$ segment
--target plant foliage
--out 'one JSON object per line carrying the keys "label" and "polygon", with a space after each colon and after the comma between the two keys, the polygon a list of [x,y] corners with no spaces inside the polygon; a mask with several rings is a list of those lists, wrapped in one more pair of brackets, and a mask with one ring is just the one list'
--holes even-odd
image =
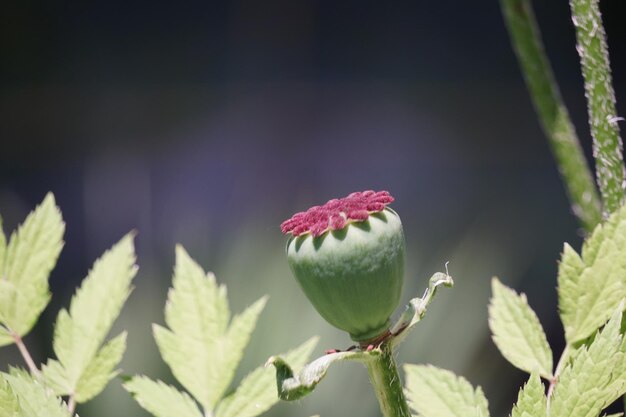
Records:
{"label": "plant foliage", "polygon": [[571,344],[586,338],[607,321],[626,296],[626,210],[623,206],[604,223],[597,227],[584,244],[580,256],[569,245],[565,244],[558,275],[559,294],[559,308],[567,342]]}
{"label": "plant foliage", "polygon": [[516,367],[529,373],[537,372],[542,376],[549,379],[552,375],[552,368],[553,358],[546,336],[537,316],[528,304],[524,294],[519,295],[509,288],[500,283],[495,277],[492,281],[492,289],[493,295],[489,308],[489,323],[493,336],[493,340],[506,359]]}
{"label": "plant foliage", "polygon": [[50,300],[48,277],[56,262],[63,245],[63,237],[65,226],[59,209],[52,194],[48,194],[43,201],[12,234],[7,245],[4,233],[0,229],[0,346],[14,343],[16,337],[22,337],[30,331]]}
{"label": "plant foliage", "polygon": [[545,388],[540,378],[537,374],[531,374],[530,378],[519,393],[517,402],[512,411],[511,417],[546,417],[547,409],[547,400],[545,392]]}
{"label": "plant foliage", "polygon": [[66,406],[59,397],[67,395],[71,404],[85,402],[97,395],[117,373],[115,369],[121,360],[126,346],[126,332],[105,343],[105,339],[131,291],[131,282],[136,273],[133,235],[129,234],[98,260],[72,299],[69,310],[61,309],[54,329],[53,348],[58,359],[49,359],[40,371],[30,356],[21,338],[31,329],[50,300],[48,279],[63,245],[64,222],[52,194],[48,194],[43,201],[12,234],[7,245],[4,234],[0,232],[0,346],[16,342],[31,372],[16,369],[0,374],[0,416],[22,417],[43,416],[68,416],[73,414],[73,405]]}
{"label": "plant foliage", "polygon": [[[272,371],[260,367],[246,377],[233,393],[225,396],[267,298],[263,297],[254,303],[243,312],[231,318],[225,286],[217,284],[215,277],[212,273],[206,273],[188,254],[182,246],[176,248],[176,262],[173,280],[165,310],[165,321],[169,328],[153,325],[154,336],[162,356],[176,378],[189,394],[180,391],[159,381],[153,381],[143,376],[135,376],[123,385],[132,394],[140,405],[157,417],[174,415],[175,410],[170,403],[165,404],[164,397],[170,398],[181,406],[182,414],[191,416],[207,414],[223,417],[236,416],[258,416],[278,401]],[[316,342],[313,338],[287,355],[301,366],[310,354]],[[202,414],[193,399],[202,407]]]}
{"label": "plant foliage", "polygon": [[98,260],[72,299],[69,311],[64,309],[59,312],[54,332],[53,347],[58,360],[50,359],[42,370],[47,382],[57,395],[72,395],[78,403],[87,401],[102,391],[111,378],[117,374],[115,369],[121,360],[126,346],[126,332],[122,333],[102,346],[105,339],[131,291],[131,282],[136,273],[135,259],[132,234],[128,234]]}
{"label": "plant foliage", "polygon": [[[8,373],[0,373],[0,417],[67,417],[73,414],[74,404],[86,402],[101,392],[110,380],[118,374],[118,367],[126,348],[126,331],[108,340],[107,336],[132,290],[132,281],[137,271],[132,232],[128,234],[97,260],[73,297],[68,309],[62,309],[57,316],[52,344],[56,358],[50,359],[39,369],[29,355],[21,339],[32,327],[50,299],[48,278],[61,250],[64,224],[52,194],[48,194],[42,203],[31,213],[8,241],[0,230],[0,346],[17,342],[31,372],[14,368]],[[251,417],[261,414],[279,400],[272,370],[260,366],[243,379],[238,387],[227,394],[236,370],[267,298],[262,298],[231,319],[225,286],[217,284],[213,274],[206,274],[198,264],[192,260],[182,247],[178,247],[175,272],[165,311],[166,327],[154,325],[154,335],[163,358],[179,381],[189,393],[143,376],[136,376],[125,383],[126,389],[133,393],[141,406],[156,416],[204,416],[207,412],[220,417]],[[283,356],[299,367],[303,365],[317,342],[315,337]],[[62,402],[61,397],[68,397],[68,403]]]}
{"label": "plant foliage", "polygon": [[603,329],[597,333],[592,343],[582,346],[574,352],[571,359],[562,372],[553,394],[550,410],[550,416],[557,417],[594,417],[600,415],[601,411],[621,396],[626,392],[626,361],[624,355],[626,348],[624,337],[620,332],[622,315],[620,311],[616,311],[613,316]]}
{"label": "plant foliage", "polygon": [[8,373],[0,373],[0,416],[21,417],[43,416],[50,417],[69,417],[70,413],[65,405],[61,400],[48,390],[45,385],[35,379],[26,371],[14,368]]}
{"label": "plant foliage", "polygon": [[[510,414],[515,417],[598,417],[606,407],[626,393],[626,341],[623,334],[622,317],[626,301],[626,208],[621,208],[603,224],[598,226],[583,245],[582,257],[566,244],[559,268],[558,287],[560,307],[567,345],[556,369],[552,369],[552,354],[539,320],[528,304],[525,296],[518,294],[494,278],[492,282],[493,294],[489,308],[489,322],[495,344],[506,359],[513,365],[531,374],[530,379],[520,392],[517,403]],[[483,397],[479,387],[475,392],[468,382],[449,373],[429,366],[409,365],[405,367],[407,375],[407,395],[414,409],[423,417],[453,417],[463,415],[483,415]],[[547,395],[539,376],[543,376],[550,384]]]}
{"label": "plant foliage", "polygon": [[481,387],[474,389],[467,380],[448,371],[429,365],[405,365],[407,396],[410,406],[422,417],[489,417],[488,404]]}

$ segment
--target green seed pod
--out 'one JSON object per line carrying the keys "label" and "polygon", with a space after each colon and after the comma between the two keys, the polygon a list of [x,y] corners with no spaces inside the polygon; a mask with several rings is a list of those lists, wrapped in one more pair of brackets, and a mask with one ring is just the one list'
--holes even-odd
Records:
{"label": "green seed pod", "polygon": [[[342,200],[332,200],[324,206],[313,208],[314,221],[309,220],[305,232],[290,238],[287,244],[287,255],[290,268],[309,300],[324,319],[334,326],[348,332],[353,340],[362,343],[384,335],[390,325],[390,316],[398,305],[403,283],[405,243],[400,219],[396,212],[382,205],[366,205],[366,211],[354,209],[354,204],[348,206],[346,211],[339,211],[342,221],[336,221],[336,207],[327,208],[328,204],[353,203],[355,197],[369,197],[366,202],[370,202],[372,195],[380,200],[381,194],[393,201],[387,192],[354,193]],[[326,219],[325,231],[314,227],[321,219]]]}

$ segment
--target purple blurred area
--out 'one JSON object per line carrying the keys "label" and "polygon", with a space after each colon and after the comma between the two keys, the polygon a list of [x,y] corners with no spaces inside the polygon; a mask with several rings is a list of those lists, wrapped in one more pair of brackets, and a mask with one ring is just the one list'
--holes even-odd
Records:
{"label": "purple blurred area", "polygon": [[[56,311],[65,305],[95,259],[130,229],[136,229],[140,271],[133,297],[138,305],[155,301],[143,316],[133,310],[138,328],[145,328],[145,338],[139,341],[155,351],[149,332],[150,322],[163,322],[160,315],[171,273],[175,243],[181,243],[207,268],[228,284],[236,312],[263,294],[274,292],[265,333],[257,342],[284,341],[283,350],[304,340],[279,334],[286,316],[280,304],[301,296],[281,256],[280,222],[295,212],[360,189],[390,190],[403,221],[409,249],[408,271],[420,277],[419,283],[407,282],[405,291],[420,293],[426,279],[448,260],[461,282],[437,326],[445,327],[463,315],[475,317],[477,340],[472,348],[463,348],[465,325],[425,346],[422,341],[402,358],[453,369],[484,386],[496,414],[507,413],[524,376],[503,361],[489,340],[485,321],[490,276],[501,274],[504,282],[526,293],[550,334],[556,351],[563,343],[556,310],[556,264],[564,241],[580,246],[580,237],[546,141],[536,120],[496,2],[421,1],[405,2],[248,1],[212,2],[55,2],[8,0],[0,5],[0,205],[5,232],[12,230],[49,190],[54,192],[67,224],[66,244],[50,282],[55,298],[29,339],[46,356]],[[582,84],[567,2],[535,2],[546,46],[587,154],[591,149]],[[603,2],[620,116],[626,114],[626,31],[624,2]],[[276,275],[222,276],[246,261],[253,272],[269,264],[268,251],[277,257]],[[323,334],[333,342],[334,333],[324,333],[324,323],[312,313],[304,319],[314,329],[293,334]],[[273,416],[326,414],[312,408],[280,406]],[[447,347],[467,350],[464,359],[449,364],[441,354]],[[155,366],[152,376],[172,379],[165,369]],[[143,415],[128,399],[126,415]],[[241,248],[252,242],[249,256],[238,259]],[[502,386],[502,373],[513,381],[508,392]],[[14,351],[0,363],[20,362]],[[150,373],[147,369],[127,365],[128,371]],[[108,415],[95,406],[90,415]],[[247,370],[263,361],[254,357]],[[331,402],[335,393],[319,394]],[[350,403],[350,390],[340,401]],[[302,315],[313,308],[303,303]],[[348,415],[336,410],[325,415]],[[477,296],[476,306],[467,299]]]}

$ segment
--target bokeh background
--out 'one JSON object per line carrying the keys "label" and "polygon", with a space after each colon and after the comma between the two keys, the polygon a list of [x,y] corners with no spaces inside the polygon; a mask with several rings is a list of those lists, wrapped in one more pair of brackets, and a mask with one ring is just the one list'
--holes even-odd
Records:
{"label": "bokeh background", "polygon": [[[579,248],[581,238],[547,144],[537,122],[495,1],[463,2],[448,0],[403,2],[286,0],[79,2],[7,0],[0,4],[0,205],[5,231],[11,231],[50,189],[55,194],[67,224],[66,243],[51,280],[54,299],[26,341],[38,362],[49,356],[53,321],[95,259],[130,229],[137,229],[138,273],[135,290],[114,330],[129,329],[129,347],[122,366],[126,374],[142,373],[173,383],[173,378],[160,359],[149,328],[152,322],[161,323],[174,257],[174,245],[181,242],[200,263],[228,285],[232,310],[239,311],[265,293],[271,297],[236,377],[236,381],[271,355],[299,344],[312,335],[322,336],[317,351],[350,345],[348,337],[325,323],[307,302],[287,268],[279,223],[294,212],[359,189],[387,189],[397,198],[393,206],[403,218],[408,248],[407,274],[402,302],[422,292],[429,276],[449,261],[456,288],[442,291],[423,322],[399,351],[400,362],[430,363],[452,370],[485,388],[493,416],[508,413],[525,376],[503,360],[488,337],[487,308],[492,275],[527,294],[558,353],[563,345],[555,294],[557,262],[564,240]],[[266,416],[378,416],[378,408],[364,369],[353,363],[335,366],[313,394],[300,402],[275,406]],[[535,3],[546,45],[586,152],[591,154],[583,90],[567,1]],[[626,114],[626,34],[624,2],[603,1],[620,115]],[[101,396],[77,410],[84,416],[146,416],[114,380]],[[14,346],[0,349],[0,369],[21,361]]]}

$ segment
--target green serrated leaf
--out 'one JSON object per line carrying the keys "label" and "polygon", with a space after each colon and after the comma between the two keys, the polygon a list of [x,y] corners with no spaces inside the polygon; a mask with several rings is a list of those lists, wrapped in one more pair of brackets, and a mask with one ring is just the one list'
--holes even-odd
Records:
{"label": "green serrated leaf", "polygon": [[72,299],[69,311],[63,309],[59,313],[55,327],[53,347],[59,361],[50,362],[43,370],[44,376],[51,379],[51,385],[57,389],[64,388],[59,394],[66,395],[72,394],[79,403],[98,394],[103,387],[102,381],[110,379],[112,370],[119,362],[125,348],[125,336],[114,339],[100,351],[100,347],[120,312],[131,290],[131,282],[136,273],[133,235],[129,233],[94,263],[94,266]]}
{"label": "green serrated leaf", "polygon": [[109,381],[119,374],[115,369],[121,361],[126,348],[126,332],[124,332],[106,343],[96,356],[89,364],[78,383],[75,398],[78,403],[84,403],[96,396],[105,388]]}
{"label": "green serrated leaf", "polygon": [[12,389],[8,382],[4,378],[4,374],[0,374],[0,417],[20,417],[20,409],[18,400]]}
{"label": "green serrated leaf", "polygon": [[564,324],[567,342],[571,345],[588,337],[608,320],[620,303],[626,296],[626,229],[626,207],[622,207],[604,223],[598,226],[584,244],[581,258],[569,245],[565,245],[558,276],[559,291],[559,307],[561,319]]}
{"label": "green serrated leaf", "polygon": [[496,277],[492,279],[492,291],[493,295],[489,307],[489,325],[493,335],[494,342],[504,357],[516,367],[529,373],[537,372],[543,377],[547,379],[551,378],[553,362],[552,353],[544,331],[535,313],[528,304],[525,294],[519,294],[500,283]]}
{"label": "green serrated leaf", "polygon": [[70,414],[67,408],[60,399],[49,392],[43,384],[33,379],[29,373],[23,370],[11,369],[10,374],[2,374],[3,378],[7,381],[16,397],[20,408],[20,416],[25,417],[37,416],[54,417],[69,417]]}
{"label": "green serrated leaf", "polygon": [[[256,369],[246,376],[234,392],[223,399],[219,403],[215,413],[216,417],[254,417],[260,415],[272,406],[279,401],[273,369],[263,366]],[[302,367],[308,359],[313,349],[318,341],[317,337],[310,339],[298,347],[282,355],[287,361],[297,368]]]}
{"label": "green serrated leaf", "polygon": [[262,297],[246,309],[240,314],[233,317],[231,324],[226,332],[223,350],[221,367],[222,371],[220,381],[222,383],[215,388],[221,393],[220,398],[225,393],[233,378],[236,370],[242,358],[244,350],[247,346],[260,314],[264,308],[267,302],[267,297]]}
{"label": "green serrated leaf", "polygon": [[547,414],[547,401],[545,393],[545,388],[540,378],[537,374],[532,374],[530,378],[523,388],[520,390],[517,402],[512,411],[511,417],[545,417]]}
{"label": "green serrated leaf", "polygon": [[72,387],[69,384],[67,376],[65,374],[65,370],[61,364],[57,361],[52,359],[48,359],[47,363],[43,365],[41,370],[43,377],[44,383],[48,389],[51,389],[54,394],[58,396],[67,395],[67,393],[72,391]]}
{"label": "green serrated leaf", "polygon": [[[3,346],[8,345],[13,343],[14,341],[13,337],[10,334],[7,329],[0,325],[0,346]],[[0,287],[0,291],[2,291],[2,287],[1,289]],[[0,286],[1,287],[1,283]]]}
{"label": "green serrated leaf", "polygon": [[176,263],[172,288],[169,293],[165,311],[165,319],[169,329],[154,325],[154,336],[162,356],[178,380],[206,410],[213,410],[231,382],[259,315],[268,298],[263,297],[239,315],[234,317],[229,328],[228,326],[230,316],[225,286],[218,286],[213,273],[206,274],[196,262],[192,260],[182,246],[176,248]]}
{"label": "green serrated leaf", "polygon": [[50,298],[48,279],[50,272],[55,265],[63,244],[64,225],[59,208],[55,204],[54,196],[49,193],[38,207],[28,215],[24,222],[12,235],[7,246],[3,232],[1,237],[0,250],[2,257],[0,273],[0,322],[5,328],[0,334],[0,346],[12,343],[13,339],[6,336],[11,332],[21,337],[29,332],[48,303]]}
{"label": "green serrated leaf", "polygon": [[6,252],[7,246],[6,237],[4,233],[2,216],[0,214],[0,271],[4,271],[4,267],[6,259]]}
{"label": "green serrated leaf", "polygon": [[583,345],[573,353],[570,361],[561,374],[551,400],[550,417],[597,417],[602,410],[625,393],[626,371],[624,352],[622,351],[623,337],[620,333],[621,317],[621,308],[616,311],[611,319],[602,330],[596,336],[589,346]]}
{"label": "green serrated leaf", "polygon": [[404,365],[406,380],[406,393],[409,404],[421,417],[489,417],[488,403],[480,387],[474,389],[467,380],[449,371],[437,368],[430,365]]}
{"label": "green serrated leaf", "polygon": [[188,394],[179,391],[175,388],[160,381],[154,381],[144,376],[136,376],[123,384],[124,388],[131,393],[140,406],[156,417],[203,417],[195,402]]}

